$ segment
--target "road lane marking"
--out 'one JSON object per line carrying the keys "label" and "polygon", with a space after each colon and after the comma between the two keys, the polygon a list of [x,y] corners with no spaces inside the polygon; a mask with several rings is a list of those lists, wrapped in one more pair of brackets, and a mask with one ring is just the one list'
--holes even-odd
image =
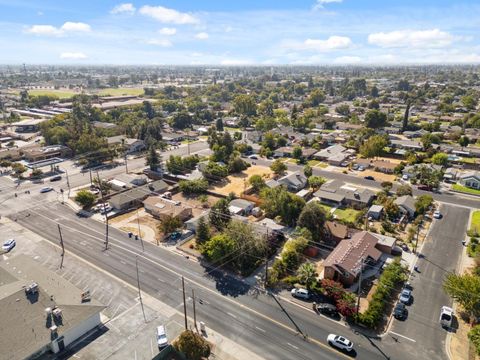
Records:
{"label": "road lane marking", "polygon": [[288,345],[293,348],[297,350],[300,349],[298,347],[288,342],[287,341],[287,345]]}
{"label": "road lane marking", "polygon": [[260,328],[257,326],[255,326],[256,329],[260,331],[265,333],[266,331],[264,329]]}
{"label": "road lane marking", "polygon": [[392,331],[390,331],[390,334],[393,334],[408,340],[414,342],[415,342],[417,341],[413,339],[400,334],[396,333]]}
{"label": "road lane marking", "polygon": [[237,316],[229,312],[227,312],[228,315],[236,319],[237,317]]}

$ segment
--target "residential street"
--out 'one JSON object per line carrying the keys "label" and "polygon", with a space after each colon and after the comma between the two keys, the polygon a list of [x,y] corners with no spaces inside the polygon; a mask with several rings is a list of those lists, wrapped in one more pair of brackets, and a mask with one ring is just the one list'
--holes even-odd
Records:
{"label": "residential street", "polygon": [[411,282],[413,289],[413,304],[408,307],[409,313],[407,320],[402,322],[395,319],[389,335],[385,340],[391,343],[393,337],[397,338],[407,353],[416,354],[417,359],[448,359],[445,350],[445,341],[447,333],[439,324],[440,309],[444,305],[451,306],[452,302],[442,289],[443,277],[449,272],[455,271],[459,260],[462,248],[461,242],[465,236],[469,215],[468,209],[446,205],[442,205],[440,209],[443,215],[442,219],[436,220],[423,247],[420,258],[417,263],[420,273],[413,272]]}

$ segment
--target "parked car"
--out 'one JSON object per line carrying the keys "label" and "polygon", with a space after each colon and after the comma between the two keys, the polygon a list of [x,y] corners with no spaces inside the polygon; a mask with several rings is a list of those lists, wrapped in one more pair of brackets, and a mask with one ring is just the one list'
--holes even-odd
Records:
{"label": "parked car", "polygon": [[169,235],[169,239],[172,240],[177,240],[181,238],[182,236],[182,234],[180,232],[176,231],[174,232]]}
{"label": "parked car", "polygon": [[358,164],[353,164],[352,167],[353,170],[358,170],[359,166]]}
{"label": "parked car", "polygon": [[325,315],[332,316],[336,316],[338,315],[338,311],[335,305],[328,303],[321,303],[317,305],[317,311]]}
{"label": "parked car", "polygon": [[364,171],[365,169],[366,168],[362,165],[361,164],[358,168],[358,171]]}
{"label": "parked car", "polygon": [[433,188],[429,187],[431,186],[423,185],[418,185],[418,187],[416,187],[420,190],[427,191],[433,191]]}
{"label": "parked car", "polygon": [[435,219],[439,219],[443,216],[442,215],[439,210],[435,210],[437,211],[434,211],[433,216]]}
{"label": "parked car", "polygon": [[40,189],[40,193],[46,193],[51,191],[54,189],[51,187],[45,187]]}
{"label": "parked car", "polygon": [[402,180],[407,181],[408,181],[409,177],[407,174],[405,174],[402,176]]}
{"label": "parked car", "polygon": [[2,248],[3,251],[8,252],[16,246],[16,241],[13,239],[8,239],[3,243]]}
{"label": "parked car", "polygon": [[299,288],[295,288],[291,290],[291,295],[294,297],[304,299],[306,300],[310,298],[310,294],[308,290],[307,289]]}
{"label": "parked car", "polygon": [[59,181],[63,178],[62,177],[61,175],[56,175],[58,176],[54,176],[50,178],[50,182],[54,182]]}
{"label": "parked car", "polygon": [[157,327],[157,343],[158,347],[160,350],[168,346],[168,340],[167,338],[165,326],[162,325]]}
{"label": "parked car", "polygon": [[353,344],[351,341],[344,337],[337,335],[333,334],[329,334],[327,338],[327,341],[330,345],[342,350],[349,352],[353,350]]}
{"label": "parked car", "polygon": [[255,155],[251,155],[250,154],[249,159],[255,160],[258,160],[258,157]]}
{"label": "parked car", "polygon": [[453,316],[453,310],[451,307],[443,306],[442,306],[441,311],[440,318],[439,320],[442,327],[447,329],[451,327],[452,326]]}
{"label": "parked car", "polygon": [[401,320],[405,320],[407,316],[408,312],[404,303],[398,302],[395,307],[394,309],[394,313],[393,314],[396,319]]}
{"label": "parked car", "polygon": [[369,180],[374,180],[376,179],[372,176],[365,176],[364,179]]}
{"label": "parked car", "polygon": [[411,300],[411,290],[404,288],[401,292],[400,294],[399,301],[404,304],[406,305],[410,304]]}

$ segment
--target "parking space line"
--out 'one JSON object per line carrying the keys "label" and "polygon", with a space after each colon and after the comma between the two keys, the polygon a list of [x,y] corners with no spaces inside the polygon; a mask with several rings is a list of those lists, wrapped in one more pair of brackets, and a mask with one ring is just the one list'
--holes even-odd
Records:
{"label": "parking space line", "polygon": [[413,339],[400,334],[396,333],[392,331],[390,331],[390,334],[393,334],[403,338],[410,341],[415,342],[417,341]]}

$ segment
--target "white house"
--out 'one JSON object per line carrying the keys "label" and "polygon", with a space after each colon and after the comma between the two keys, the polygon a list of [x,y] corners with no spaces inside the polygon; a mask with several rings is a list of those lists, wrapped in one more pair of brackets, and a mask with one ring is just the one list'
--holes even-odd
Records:
{"label": "white house", "polygon": [[480,172],[476,171],[472,172],[469,172],[464,174],[459,177],[458,183],[466,187],[476,189],[480,189]]}

